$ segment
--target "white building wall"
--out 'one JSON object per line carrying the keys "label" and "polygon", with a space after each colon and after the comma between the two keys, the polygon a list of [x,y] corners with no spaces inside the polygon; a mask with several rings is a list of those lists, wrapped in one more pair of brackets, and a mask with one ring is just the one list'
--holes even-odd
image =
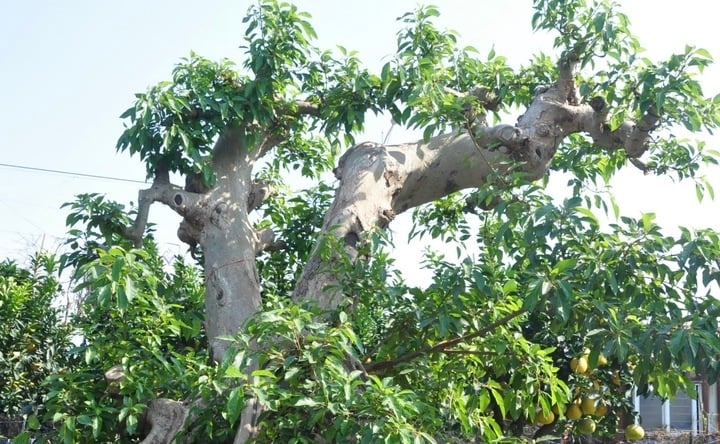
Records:
{"label": "white building wall", "polygon": [[717,382],[708,387],[707,424],[707,432],[712,433],[718,432],[718,391]]}
{"label": "white building wall", "polygon": [[[667,430],[687,430],[696,433],[703,429],[704,424],[702,412],[702,407],[700,399],[691,399],[686,393],[678,393],[676,397],[671,401],[664,401],[660,398],[654,396],[646,397],[635,397],[634,402],[635,409],[639,414],[639,422],[645,429],[650,430],[664,429]],[[716,404],[715,411],[717,411],[717,399]]]}

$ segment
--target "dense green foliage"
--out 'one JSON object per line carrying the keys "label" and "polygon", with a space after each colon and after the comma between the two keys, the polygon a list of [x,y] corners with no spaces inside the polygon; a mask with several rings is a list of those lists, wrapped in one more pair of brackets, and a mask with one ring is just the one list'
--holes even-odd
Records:
{"label": "dense green foliage", "polygon": [[[626,18],[611,1],[536,0],[533,28],[557,35],[552,54],[540,54],[525,66],[514,67],[499,54],[480,55],[472,47],[458,48],[456,34],[436,29],[437,7],[422,7],[399,18],[396,55],[376,74],[366,71],[352,51],[341,48],[337,54],[315,48],[309,17],[290,4],[264,0],[251,7],[246,18],[245,61],[238,67],[228,61],[213,62],[193,53],[174,68],[172,80],[150,87],[123,116],[128,122],[117,149],[139,155],[151,177],[163,171],[202,177],[205,187],[217,183],[212,161],[212,142],[230,125],[242,125],[249,147],[267,136],[278,140],[256,177],[271,181],[280,192],[260,206],[255,226],[275,230],[282,246],[257,257],[264,306],[237,337],[223,338],[233,344],[222,363],[210,363],[204,330],[202,271],[178,257],[167,263],[158,254],[150,229],[140,249],[123,237],[134,213],[97,195],[85,194],[69,205],[70,240],[61,264],[73,272],[81,304],[71,323],[80,343],[72,348],[59,337],[51,346],[65,349],[62,371],[49,356],[39,361],[45,372],[31,377],[22,370],[37,361],[32,351],[11,353],[32,338],[50,338],[59,324],[40,312],[58,292],[54,280],[10,273],[0,281],[13,302],[0,305],[25,324],[1,331],[2,359],[12,359],[13,376],[38,382],[46,375],[43,391],[1,390],[18,409],[24,401],[44,405],[31,425],[38,436],[41,423],[55,428],[44,437],[65,442],[139,442],[142,416],[149,402],[160,396],[193,404],[184,437],[192,441],[227,442],[233,438],[244,404],[254,397],[262,407],[258,442],[432,442],[438,439],[510,443],[541,436],[579,435],[578,422],[567,410],[578,400],[602,401],[609,412],[596,416],[598,437],[615,434],[618,417],[631,418],[630,388],[668,398],[691,385],[690,375],[716,380],[720,374],[717,283],[720,278],[720,236],[716,231],[681,229],[674,235],[660,228],[649,213],[636,219],[622,216],[610,194],[591,193],[591,186],[607,185],[618,170],[630,162],[624,151],[599,151],[584,134],[565,139],[550,169],[569,177],[568,197],[549,196],[542,183],[527,183],[521,174],[492,178],[485,187],[451,195],[414,211],[411,237],[434,237],[456,246],[457,257],[428,254],[423,271],[434,278],[428,287],[411,286],[396,272],[388,255],[393,243],[383,232],[369,230],[357,245],[357,261],[337,254],[344,245],[328,236],[317,246],[349,299],[337,312],[324,313],[307,301],[292,301],[290,296],[312,250],[333,190],[318,179],[335,165],[338,150],[362,130],[367,112],[388,112],[397,124],[421,130],[426,137],[464,125],[468,106],[496,121],[527,106],[539,86],[555,82],[557,58],[571,53],[580,63],[580,93],[588,97],[601,93],[611,108],[610,125],[651,112],[663,117],[656,131],[667,135],[678,124],[694,132],[720,126],[720,96],[706,99],[696,77],[712,60],[706,51],[692,47],[661,62],[644,59]],[[717,163],[718,155],[700,143],[670,136],[653,138],[644,170],[696,182],[699,198],[714,195],[700,168]],[[484,109],[472,98],[456,94],[482,84],[496,98],[491,109]],[[318,181],[312,189],[298,192],[282,184],[288,170]],[[125,379],[110,387],[103,374],[114,365],[123,365]],[[587,371],[572,370],[580,358],[588,363]],[[300,113],[300,101],[315,108],[313,113]],[[244,370],[250,366],[258,368],[249,378]],[[477,210],[493,201],[492,211]]]}
{"label": "dense green foliage", "polygon": [[[22,421],[23,417],[36,412],[42,407],[44,390],[41,386],[46,376],[60,372],[66,365],[65,352],[69,344],[69,330],[65,325],[62,311],[56,305],[62,301],[61,289],[57,279],[57,262],[51,255],[39,254],[32,257],[30,268],[26,269],[11,261],[0,262],[0,348],[0,427],[11,425],[7,421]],[[0,430],[1,435],[11,430]]]}

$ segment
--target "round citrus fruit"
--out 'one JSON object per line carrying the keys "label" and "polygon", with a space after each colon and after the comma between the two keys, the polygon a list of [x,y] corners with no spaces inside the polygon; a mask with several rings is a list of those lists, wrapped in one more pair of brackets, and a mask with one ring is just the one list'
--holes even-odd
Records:
{"label": "round citrus fruit", "polygon": [[583,398],[580,405],[581,411],[582,409],[583,414],[590,415],[595,413],[596,407],[596,403],[594,399],[590,398]]}
{"label": "round citrus fruit", "polygon": [[555,417],[554,413],[550,410],[546,415],[542,410],[538,410],[536,413],[535,419],[535,423],[545,425],[550,424],[554,421]]}
{"label": "round citrus fruit", "polygon": [[575,420],[579,419],[582,415],[582,411],[580,407],[576,404],[572,403],[568,408],[566,412],[566,416],[568,419]]}
{"label": "round citrus fruit", "polygon": [[632,424],[627,426],[625,430],[625,436],[628,441],[636,441],[641,440],[644,436],[644,429],[640,425],[636,424]]}
{"label": "round citrus fruit", "polygon": [[582,434],[584,434],[589,435],[594,433],[596,429],[596,425],[595,421],[589,418],[583,418],[578,424],[578,428]]}

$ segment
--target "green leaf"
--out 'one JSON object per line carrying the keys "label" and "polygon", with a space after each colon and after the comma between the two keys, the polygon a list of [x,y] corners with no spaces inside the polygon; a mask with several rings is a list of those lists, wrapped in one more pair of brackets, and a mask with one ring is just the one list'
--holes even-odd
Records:
{"label": "green leaf", "polygon": [[125,286],[124,288],[126,297],[128,302],[132,302],[135,297],[137,293],[134,280],[130,276],[126,276],[125,279]]}
{"label": "green leaf", "polygon": [[695,187],[696,197],[698,202],[702,202],[702,201],[704,197],[704,188],[702,184],[698,182],[695,183]]}
{"label": "green leaf", "polygon": [[124,258],[120,257],[116,259],[115,260],[111,269],[111,276],[112,280],[116,282],[119,281],[125,265],[125,261]]}
{"label": "green leaf", "polygon": [[567,322],[571,316],[572,310],[572,292],[571,288],[567,282],[563,281],[559,281],[558,286],[560,290],[556,295],[555,302],[555,307],[557,312],[560,316],[563,322]]}
{"label": "green leaf", "polygon": [[102,418],[99,416],[94,416],[92,420],[92,432],[93,438],[97,439],[100,435],[102,431]]}
{"label": "green leaf", "polygon": [[710,52],[707,50],[703,48],[696,48],[695,51],[696,54],[705,58],[709,60],[713,60],[713,58]]}
{"label": "green leaf", "polygon": [[122,311],[123,311],[127,308],[128,304],[128,300],[127,295],[125,291],[125,287],[120,286],[116,288],[117,307]]}
{"label": "green leaf", "polygon": [[246,377],[245,373],[242,371],[237,367],[233,365],[229,366],[226,368],[224,376],[233,379],[244,378]]}
{"label": "green leaf", "polygon": [[294,406],[299,407],[314,407],[318,405],[318,403],[314,400],[313,399],[308,397],[304,397],[295,402]]}
{"label": "green leaf", "polygon": [[558,262],[555,266],[552,271],[555,275],[560,274],[564,271],[569,269],[573,269],[577,263],[577,259],[573,258],[568,259],[564,259]]}
{"label": "green leaf", "polygon": [[268,370],[264,369],[259,369],[252,372],[252,376],[254,377],[261,378],[265,378],[276,379],[276,377],[274,373]]}
{"label": "green leaf", "polygon": [[90,417],[87,415],[79,415],[76,419],[77,423],[87,426],[91,425],[92,421]]}
{"label": "green leaf", "polygon": [[643,229],[646,232],[652,231],[651,230],[654,225],[654,222],[653,222],[656,216],[654,213],[644,213],[641,220]]}
{"label": "green leaf", "polygon": [[227,398],[225,411],[227,414],[227,418],[230,423],[233,424],[236,422],[240,415],[244,406],[244,392],[241,387],[234,387],[231,391]]}
{"label": "green leaf", "polygon": [[32,415],[28,416],[27,421],[27,427],[31,430],[38,430],[40,427],[40,422],[36,415]]}
{"label": "green leaf", "polygon": [[17,435],[10,441],[8,441],[13,443],[11,444],[29,444],[30,442],[30,436],[31,436],[29,431],[25,431]]}
{"label": "green leaf", "polygon": [[588,218],[595,225],[599,225],[599,221],[595,215],[592,211],[586,208],[577,206],[579,207],[574,208],[575,211],[582,214]]}

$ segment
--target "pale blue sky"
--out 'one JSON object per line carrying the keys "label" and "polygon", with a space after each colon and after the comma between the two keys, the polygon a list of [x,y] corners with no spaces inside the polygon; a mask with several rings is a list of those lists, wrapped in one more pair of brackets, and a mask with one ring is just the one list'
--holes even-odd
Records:
{"label": "pale blue sky", "polygon": [[[243,30],[242,19],[250,2],[224,0],[194,1],[182,0],[68,1],[33,0],[5,2],[0,7],[0,163],[107,176],[144,181],[144,168],[137,159],[114,153],[115,143],[123,128],[119,115],[132,103],[133,94],[158,81],[167,79],[175,62],[193,50],[206,57],[240,59]],[[0,166],[0,258],[9,257],[21,260],[44,239],[44,247],[54,249],[64,235],[66,212],[58,207],[80,192],[107,193],[109,198],[123,202],[135,201],[140,184],[20,170]],[[398,25],[394,18],[414,8],[417,1],[395,0],[333,1],[325,0],[297,0],[299,7],[312,13],[321,48],[338,44],[358,51],[368,66],[379,66],[383,57],[393,52]],[[551,50],[548,38],[530,33],[531,0],[458,1],[434,1],[440,5],[442,26],[459,31],[463,43],[487,51],[492,45],[514,63],[524,63],[537,49]],[[703,46],[720,58],[720,33],[709,1],[636,0],[623,2],[638,37],[652,59],[683,50],[685,43]],[[644,177],[637,171],[630,170],[617,183],[625,212],[656,211],[665,225],[711,226],[720,229],[717,219],[720,214],[718,202],[697,206],[692,187],[668,187],[667,181]],[[160,223],[158,236],[167,251],[180,253],[186,249],[174,238],[179,217],[156,205],[150,218]],[[389,127],[389,120],[379,119],[369,125],[366,136],[357,139],[380,140]],[[703,78],[707,95],[720,92],[720,70],[714,66]],[[413,140],[416,136],[393,129],[391,142]],[[717,136],[709,142],[720,146]]]}

